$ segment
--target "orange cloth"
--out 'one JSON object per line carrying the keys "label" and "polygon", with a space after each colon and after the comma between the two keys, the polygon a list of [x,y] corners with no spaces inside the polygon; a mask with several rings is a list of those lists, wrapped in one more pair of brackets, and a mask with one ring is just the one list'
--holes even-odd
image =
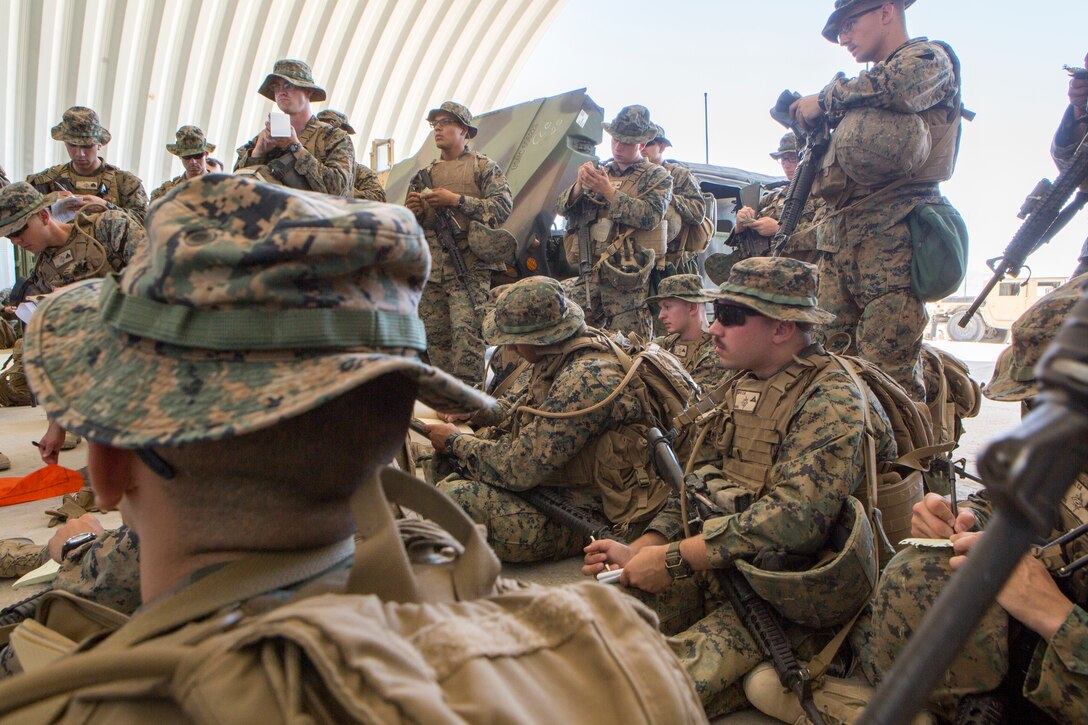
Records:
{"label": "orange cloth", "polygon": [[79,491],[83,486],[83,479],[79,472],[56,465],[48,465],[20,478],[12,477],[0,478],[0,506],[4,506],[59,496]]}

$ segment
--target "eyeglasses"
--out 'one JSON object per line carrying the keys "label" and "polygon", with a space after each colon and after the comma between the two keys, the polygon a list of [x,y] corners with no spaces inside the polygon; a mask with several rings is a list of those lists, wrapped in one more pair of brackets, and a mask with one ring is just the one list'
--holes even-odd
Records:
{"label": "eyeglasses", "polygon": [[270,87],[273,93],[281,91],[289,91],[299,87],[291,83],[284,81],[280,81],[278,82],[274,82]]}
{"label": "eyeglasses", "polygon": [[858,19],[863,16],[874,11],[882,8],[883,4],[849,16],[841,23],[837,36],[840,41],[846,35],[852,32]]}
{"label": "eyeglasses", "polygon": [[185,161],[198,160],[205,157],[206,153],[199,153],[197,154],[187,155],[180,157]]}
{"label": "eyeglasses", "polygon": [[714,316],[716,321],[724,327],[742,326],[745,324],[748,317],[757,316],[763,316],[758,312],[750,308],[724,303],[714,303]]}
{"label": "eyeglasses", "polygon": [[448,117],[436,119],[429,124],[432,129],[436,129],[439,128],[454,124],[459,124],[460,122],[456,119]]}

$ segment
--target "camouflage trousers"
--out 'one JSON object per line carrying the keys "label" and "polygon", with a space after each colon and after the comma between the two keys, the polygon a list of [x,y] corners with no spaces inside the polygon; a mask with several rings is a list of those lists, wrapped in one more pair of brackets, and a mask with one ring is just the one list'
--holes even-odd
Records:
{"label": "camouflage trousers", "polygon": [[437,483],[437,487],[456,502],[476,522],[486,527],[488,541],[498,557],[505,562],[520,563],[565,558],[581,554],[583,548],[588,543],[584,535],[546,515],[516,494],[487,484],[461,478],[454,474]]}
{"label": "camouflage trousers", "polygon": [[599,281],[599,275],[594,274],[590,282],[590,309],[584,309],[586,304],[585,284],[581,278],[574,277],[561,281],[565,295],[579,304],[585,313],[586,324],[606,331],[626,335],[636,332],[644,341],[653,337],[653,319],[645,301],[647,294],[647,289],[621,290],[611,287],[603,288]]}
{"label": "camouflage trousers", "polygon": [[424,324],[427,340],[427,353],[431,364],[443,369],[470,385],[478,385],[484,380],[484,354],[486,346],[481,336],[482,313],[476,313],[487,298],[492,272],[488,269],[476,269],[469,272],[468,286],[472,293],[472,297],[455,275],[446,270],[438,270],[425,286],[419,305],[419,315]]}
{"label": "camouflage trousers", "polygon": [[820,236],[831,235],[831,244],[821,243],[819,301],[822,307],[835,315],[837,319],[823,327],[826,340],[839,333],[846,333],[851,340],[845,353],[858,355],[878,365],[902,386],[915,401],[925,401],[921,353],[922,337],[928,318],[924,305],[911,290],[911,263],[913,252],[909,226],[903,219],[889,224],[883,215],[858,211],[836,216],[818,228]]}

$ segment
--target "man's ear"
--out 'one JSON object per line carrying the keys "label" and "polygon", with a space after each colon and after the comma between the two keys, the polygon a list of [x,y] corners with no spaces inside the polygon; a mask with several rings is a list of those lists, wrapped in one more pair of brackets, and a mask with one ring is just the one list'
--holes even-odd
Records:
{"label": "man's ear", "polygon": [[116,509],[125,493],[135,485],[134,468],[137,463],[137,456],[131,451],[88,440],[88,454],[87,467],[97,504],[106,511]]}
{"label": "man's ear", "polygon": [[773,341],[780,344],[792,338],[797,329],[796,323],[790,321],[777,320],[773,330]]}

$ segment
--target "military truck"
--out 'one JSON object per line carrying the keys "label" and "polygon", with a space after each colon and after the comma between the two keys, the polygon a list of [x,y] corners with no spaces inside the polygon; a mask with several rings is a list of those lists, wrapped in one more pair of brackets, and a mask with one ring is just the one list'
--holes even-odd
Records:
{"label": "military truck", "polygon": [[989,294],[977,312],[964,328],[959,325],[974,297],[950,297],[929,306],[932,334],[942,329],[950,340],[972,342],[983,341],[1004,342],[1007,338],[1011,324],[1039,299],[1067,281],[1064,277],[1032,277],[1022,281],[1014,279],[1003,281]]}
{"label": "military truck", "polygon": [[[554,96],[538,99],[479,115],[473,121],[480,130],[469,146],[496,161],[505,170],[514,198],[513,213],[503,226],[519,240],[516,261],[506,269],[510,281],[529,275],[544,274],[562,279],[578,273],[566,261],[562,243],[563,220],[554,213],[559,192],[575,182],[578,167],[587,160],[598,160],[594,152],[603,139],[604,110],[588,96],[584,88]],[[709,215],[716,229],[707,252],[720,251],[732,232],[741,190],[754,182],[768,187],[785,182],[782,178],[753,173],[734,168],[682,162],[691,168],[710,204]],[[439,155],[429,136],[414,155],[399,162],[390,169],[385,185],[389,202],[403,203],[411,177]]]}

